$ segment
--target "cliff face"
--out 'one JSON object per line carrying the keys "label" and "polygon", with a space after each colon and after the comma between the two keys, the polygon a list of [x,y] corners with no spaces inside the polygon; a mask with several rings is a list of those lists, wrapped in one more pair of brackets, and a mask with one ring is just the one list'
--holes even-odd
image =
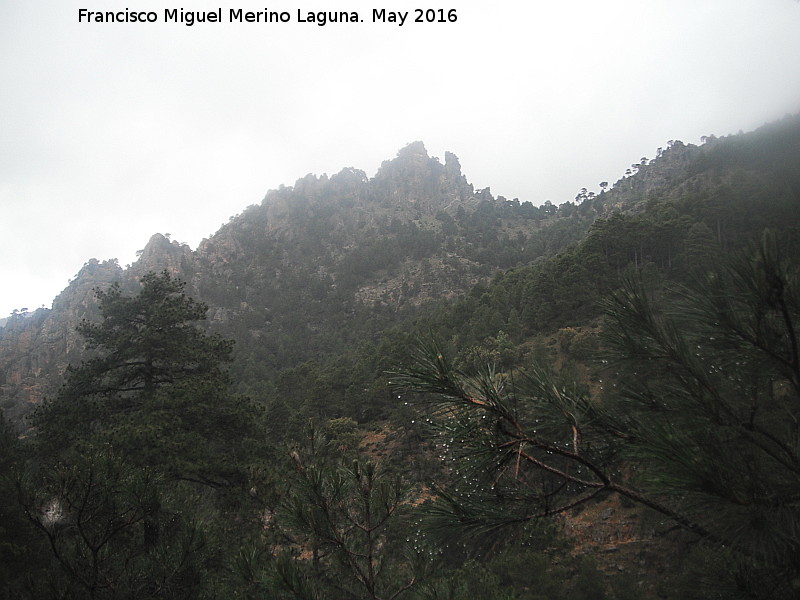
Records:
{"label": "cliff face", "polygon": [[190,270],[193,259],[193,253],[188,245],[172,241],[160,234],[153,234],[143,250],[138,259],[130,268],[130,272],[125,274],[129,277],[132,276],[137,278],[146,273],[153,271],[158,272],[166,270],[173,275],[180,275]]}
{"label": "cliff face", "polygon": [[12,316],[0,332],[0,407],[10,420],[18,421],[31,410],[32,406],[56,390],[69,363],[80,358],[83,353],[83,345],[76,331],[76,326],[84,319],[97,318],[97,309],[93,290],[97,287],[104,287],[121,277],[122,271],[115,260],[102,262],[92,259],[81,270],[64,291],[55,298],[51,309],[39,309],[32,313]]}

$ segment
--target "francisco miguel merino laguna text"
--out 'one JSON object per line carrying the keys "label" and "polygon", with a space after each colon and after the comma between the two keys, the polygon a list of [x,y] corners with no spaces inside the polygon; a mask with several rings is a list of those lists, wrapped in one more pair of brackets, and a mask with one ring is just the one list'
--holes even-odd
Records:
{"label": "francisco miguel merino laguna text", "polygon": [[[123,11],[92,11],[81,7],[78,11],[78,23],[154,23],[159,21],[159,14],[154,11],[132,11],[127,8]],[[223,23],[223,8],[209,11],[194,11],[177,9],[163,9],[163,23],[182,23],[188,27],[198,23]],[[357,23],[364,22],[357,11],[305,11],[297,8],[296,23],[312,23],[321,26],[331,23]],[[285,23],[293,21],[288,11],[271,11],[267,9],[260,11],[247,11],[239,9],[228,9],[228,23]],[[413,10],[414,18],[408,22],[421,23],[452,23],[457,21],[456,9],[417,9]],[[371,22],[389,23],[403,26],[412,11],[392,11],[384,9],[371,9]]]}

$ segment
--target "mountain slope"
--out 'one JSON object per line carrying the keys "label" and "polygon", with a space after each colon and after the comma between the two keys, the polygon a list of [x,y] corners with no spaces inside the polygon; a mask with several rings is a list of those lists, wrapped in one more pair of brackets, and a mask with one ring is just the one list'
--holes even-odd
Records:
{"label": "mountain slope", "polygon": [[119,281],[132,291],[143,273],[165,269],[189,282],[189,292],[210,305],[208,326],[237,341],[234,376],[241,391],[270,398],[295,389],[299,399],[285,401],[294,407],[338,396],[331,406],[348,406],[353,415],[375,415],[364,406],[386,402],[385,394],[364,383],[375,379],[377,347],[393,353],[392,343],[415,328],[431,327],[466,344],[479,343],[505,329],[518,342],[537,333],[578,324],[597,314],[593,301],[613,287],[615,277],[629,265],[639,268],[650,265],[679,274],[710,247],[735,247],[764,227],[796,227],[800,194],[800,117],[791,117],[751,133],[709,140],[700,147],[673,141],[651,161],[643,161],[608,190],[596,194],[582,190],[575,202],[540,206],[494,196],[487,190],[476,190],[468,182],[455,155],[446,153],[444,164],[429,156],[421,142],[410,143],[371,178],[351,167],[329,177],[306,175],[292,186],[270,191],[259,205],[250,206],[192,251],[188,246],[154,234],[136,263],[124,270],[114,261],[89,261],[48,310],[12,316],[0,332],[0,408],[16,421],[57,387],[68,363],[80,360],[83,348],[74,328],[83,319],[97,316],[92,290]]}
{"label": "mountain slope", "polygon": [[[283,370],[377,337],[388,326],[411,316],[422,303],[461,295],[478,282],[485,282],[499,269],[525,263],[541,255],[553,252],[582,235],[590,221],[587,217],[564,219],[528,204],[493,197],[488,190],[476,191],[468,182],[455,155],[447,153],[444,164],[430,157],[420,141],[403,148],[393,160],[384,162],[373,179],[350,167],[330,177],[307,175],[291,186],[270,191],[259,205],[250,206],[194,250],[157,233],[149,241],[134,264],[124,270],[114,261],[90,260],[54,301],[52,310],[12,316],[0,333],[0,407],[15,420],[57,387],[68,363],[80,360],[82,348],[74,329],[81,319],[97,317],[92,290],[119,280],[125,289],[135,289],[137,279],[146,272],[166,269],[188,282],[190,292],[209,304],[209,325],[237,341],[237,372],[241,389],[251,390]],[[545,233],[551,229],[558,234],[551,241]]]}

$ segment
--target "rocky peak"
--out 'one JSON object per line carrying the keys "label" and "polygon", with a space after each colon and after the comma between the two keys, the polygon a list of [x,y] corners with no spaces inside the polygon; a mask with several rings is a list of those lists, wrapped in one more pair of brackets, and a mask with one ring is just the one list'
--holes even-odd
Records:
{"label": "rocky peak", "polygon": [[457,156],[451,152],[447,151],[445,153],[445,172],[449,180],[456,181],[462,181],[466,184],[466,179],[461,171],[461,165]]}
{"label": "rocky peak", "polygon": [[105,288],[113,282],[119,280],[123,272],[116,259],[101,261],[93,257],[84,264],[75,277],[70,281],[68,285],[53,301],[53,307],[54,311],[73,310],[77,307],[81,307],[82,314],[93,305],[96,288]]}
{"label": "rocky peak", "polygon": [[150,239],[140,254],[138,259],[131,267],[132,274],[137,277],[149,272],[159,272],[166,270],[174,275],[179,275],[184,273],[192,256],[192,252],[189,246],[169,239],[168,235],[156,233]]}
{"label": "rocky peak", "polygon": [[436,157],[430,157],[423,143],[418,141],[410,144],[399,151],[396,158],[390,161],[384,161],[375,176],[371,181],[373,188],[385,194],[394,202],[407,202],[413,204],[415,208],[429,214],[435,214],[441,210],[456,209],[457,205],[464,203],[475,203],[474,190],[461,173],[461,166],[456,155],[446,151],[444,166]]}
{"label": "rocky peak", "polygon": [[395,159],[388,161],[384,161],[375,176],[375,180],[402,181],[419,182],[440,175],[442,167],[438,160],[429,156],[424,144],[420,141],[416,141],[399,150]]}

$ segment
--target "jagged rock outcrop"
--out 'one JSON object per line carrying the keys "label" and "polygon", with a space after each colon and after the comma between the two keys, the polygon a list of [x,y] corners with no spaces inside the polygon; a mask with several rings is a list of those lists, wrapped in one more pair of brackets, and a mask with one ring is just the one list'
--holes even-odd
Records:
{"label": "jagged rock outcrop", "polygon": [[409,203],[416,209],[428,214],[434,214],[439,210],[455,211],[462,202],[468,207],[474,207],[477,202],[473,188],[462,174],[458,158],[450,152],[446,153],[446,162],[443,166],[438,159],[430,157],[422,142],[417,141],[410,144],[398,152],[397,159],[383,162],[371,184],[379,193],[383,192],[387,201]]}
{"label": "jagged rock outcrop", "polygon": [[165,270],[174,275],[182,275],[190,270],[193,259],[193,252],[187,244],[182,244],[176,241],[170,241],[167,236],[157,233],[152,236],[139,256],[138,260],[131,266],[130,274],[138,278],[148,272],[160,272]]}

